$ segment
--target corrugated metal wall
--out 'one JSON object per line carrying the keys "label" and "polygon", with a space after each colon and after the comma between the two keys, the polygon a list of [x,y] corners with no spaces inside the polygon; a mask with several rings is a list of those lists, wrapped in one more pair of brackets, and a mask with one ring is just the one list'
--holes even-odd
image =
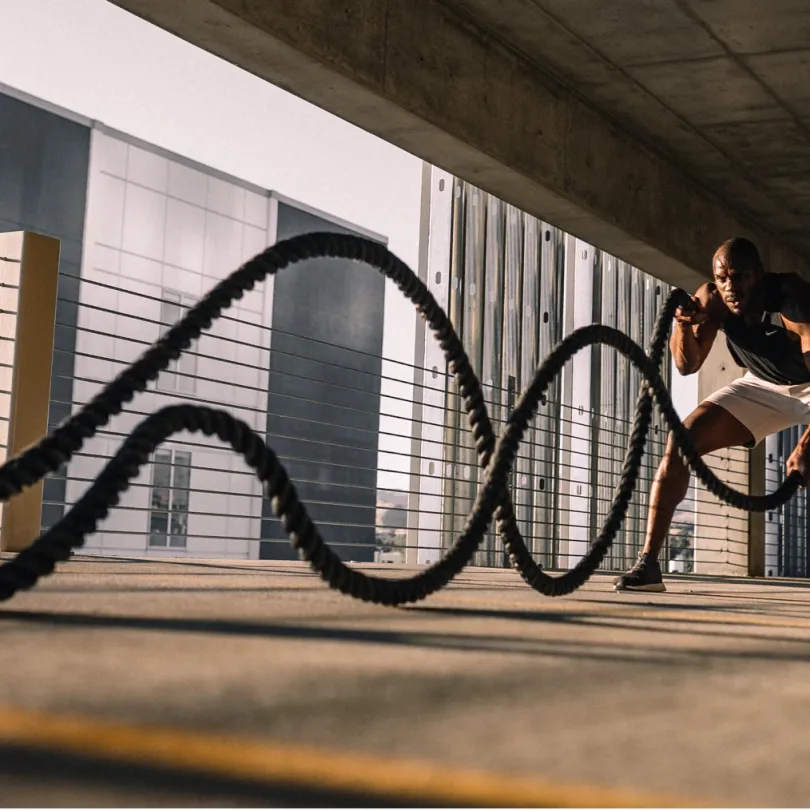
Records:
{"label": "corrugated metal wall", "polygon": [[[765,534],[765,572],[767,576],[808,577],[808,490],[801,490],[781,509],[766,513]],[[772,491],[784,480],[786,463],[805,430],[805,426],[795,426],[766,439],[766,491]]]}
{"label": "corrugated metal wall", "polygon": [[[463,181],[444,175],[450,182],[437,195],[448,214],[442,222],[432,221],[430,256],[446,256],[437,246],[443,238],[449,242],[449,267],[428,266],[427,277],[435,294],[442,291],[436,279],[444,279],[449,315],[461,337],[475,371],[480,377],[496,432],[543,360],[571,327],[600,321],[625,331],[646,348],[654,322],[669,287],[630,266],[583,243]],[[640,384],[640,374],[613,350],[596,347],[589,356],[567,366],[568,388],[562,378],[554,382],[522,446],[510,483],[519,526],[536,560],[546,567],[570,567],[584,550],[583,540],[592,538],[611,501],[623,461]],[[432,384],[436,394],[444,388],[444,462],[435,473],[444,475],[441,506],[441,548],[447,548],[462,530],[473,503],[481,475],[454,384],[444,375]],[[632,563],[643,540],[649,482],[663,450],[665,430],[657,412],[638,494],[605,567],[622,568]],[[491,535],[474,561],[480,565],[505,565],[501,543]],[[425,367],[435,365],[435,348],[426,347]],[[427,496],[432,483],[423,474],[420,485]],[[577,268],[572,261],[577,250],[584,257]],[[589,391],[583,402],[570,392]],[[420,532],[420,548],[430,541]],[[575,309],[582,324],[571,321]]]}
{"label": "corrugated metal wall", "polygon": [[[599,521],[609,508],[620,474],[632,426],[632,422],[641,382],[640,372],[624,357],[610,348],[594,347],[594,367],[592,395],[595,428],[594,447],[596,474],[595,520]],[[627,334],[646,349],[650,342],[656,318],[661,304],[672,288],[609,254],[595,251],[594,289],[600,293],[598,303],[594,308],[594,321],[612,326]],[[643,544],[650,482],[663,452],[666,428],[659,411],[655,409],[647,448],[643,457],[639,488],[629,507],[628,516],[613,545],[606,561],[606,567],[623,569],[632,563]],[[663,370],[664,378],[669,384],[670,367],[668,362]],[[598,528],[598,523],[591,526],[592,532]]]}

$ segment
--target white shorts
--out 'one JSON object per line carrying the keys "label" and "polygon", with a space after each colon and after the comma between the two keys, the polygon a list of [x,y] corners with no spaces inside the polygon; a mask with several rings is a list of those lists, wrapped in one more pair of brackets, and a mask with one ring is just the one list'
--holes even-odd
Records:
{"label": "white shorts", "polygon": [[750,431],[754,438],[754,446],[758,444],[768,436],[795,425],[810,425],[810,383],[794,385],[779,385],[766,381],[746,372],[742,377],[707,397],[705,401],[716,403],[728,411],[742,423]]}

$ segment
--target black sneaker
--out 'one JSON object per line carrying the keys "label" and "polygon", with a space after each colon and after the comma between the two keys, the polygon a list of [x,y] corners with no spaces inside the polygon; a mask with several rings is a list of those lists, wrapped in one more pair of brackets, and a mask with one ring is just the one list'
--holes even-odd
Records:
{"label": "black sneaker", "polygon": [[627,590],[653,592],[664,592],[666,588],[662,580],[662,574],[658,561],[650,559],[643,553],[639,553],[638,560],[634,566],[626,573],[614,579],[614,591]]}

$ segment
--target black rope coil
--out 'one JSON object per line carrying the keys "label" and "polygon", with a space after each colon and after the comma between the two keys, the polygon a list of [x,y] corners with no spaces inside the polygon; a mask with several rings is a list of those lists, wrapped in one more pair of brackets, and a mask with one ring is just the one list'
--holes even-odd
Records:
{"label": "black rope coil", "polygon": [[[325,542],[272,449],[247,424],[223,411],[195,405],[168,406],[147,417],[128,437],[91,486],[60,521],[40,535],[31,546],[0,566],[0,600],[10,599],[17,591],[33,587],[41,576],[48,575],[93,533],[159,445],[181,430],[215,436],[242,456],[259,478],[295,549],[331,587],[361,600],[392,606],[418,601],[447,585],[470,561],[494,519],[512,563],[531,587],[547,596],[563,596],[579,588],[600,565],[622,523],[635,488],[652,414],[653,399],[657,400],[683,458],[710,492],[734,507],[750,511],[769,511],[787,502],[798,489],[798,478],[790,475],[774,493],[755,497],[735,490],[717,478],[699,456],[676,413],[659,371],[675,309],[691,300],[682,289],[671,292],[656,323],[648,355],[624,333],[598,323],[574,331],[553,350],[535,374],[496,441],[480,385],[459,338],[442,308],[410,268],[381,244],[358,236],[315,232],[277,243],[251,260],[218,285],[136,361],[78,412],[37,444],[0,466],[0,502],[5,502],[66,463],[90,438],[189,347],[229,306],[266,277],[302,260],[327,257],[366,262],[394,281],[427,322],[442,347],[461,394],[484,478],[464,531],[441,560],[406,580],[373,577],[346,566]],[[632,432],[615,496],[602,526],[587,554],[572,569],[557,577],[548,576],[534,562],[519,531],[508,491],[508,479],[524,434],[546,390],[568,360],[585,347],[599,343],[610,346],[628,358],[643,374]]]}

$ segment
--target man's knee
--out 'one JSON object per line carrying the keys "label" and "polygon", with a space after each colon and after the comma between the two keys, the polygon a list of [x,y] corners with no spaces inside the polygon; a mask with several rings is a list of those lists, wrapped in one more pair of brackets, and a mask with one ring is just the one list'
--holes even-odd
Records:
{"label": "man's knee", "polygon": [[[700,457],[722,448],[744,443],[745,437],[750,435],[749,431],[724,409],[715,405],[703,403],[684,419],[684,426],[688,429],[691,443]],[[687,487],[691,471],[681,455],[672,433],[670,433],[657,475],[659,481],[665,480],[669,485]]]}
{"label": "man's knee", "polygon": [[699,455],[703,456],[716,451],[730,447],[744,446],[754,440],[751,431],[725,408],[713,402],[703,402],[684,420],[684,425],[688,430],[692,445]]}

